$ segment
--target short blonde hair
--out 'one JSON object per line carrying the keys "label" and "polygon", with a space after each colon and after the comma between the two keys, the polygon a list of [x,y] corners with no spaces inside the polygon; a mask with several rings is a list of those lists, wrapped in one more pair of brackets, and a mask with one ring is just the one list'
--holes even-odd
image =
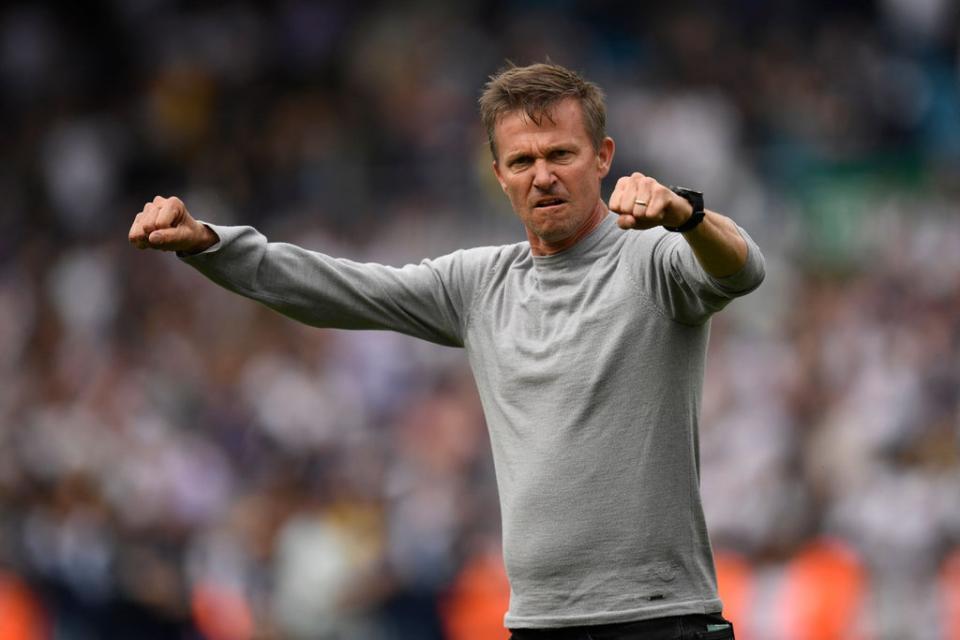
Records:
{"label": "short blonde hair", "polygon": [[497,151],[494,133],[496,123],[507,114],[521,110],[534,122],[539,124],[544,117],[550,119],[553,107],[562,100],[569,98],[579,99],[582,107],[585,128],[594,148],[598,151],[605,136],[606,110],[603,91],[596,85],[573,71],[549,61],[521,67],[508,62],[508,66],[491,76],[479,100],[481,119],[486,131],[491,152],[497,162]]}

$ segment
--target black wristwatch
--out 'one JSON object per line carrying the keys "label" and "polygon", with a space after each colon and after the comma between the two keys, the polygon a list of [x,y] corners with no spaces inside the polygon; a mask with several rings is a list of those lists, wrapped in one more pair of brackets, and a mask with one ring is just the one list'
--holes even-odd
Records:
{"label": "black wristwatch", "polygon": [[692,230],[701,223],[705,215],[703,193],[678,186],[670,186],[669,188],[675,193],[688,201],[693,206],[693,212],[690,218],[680,226],[674,227],[664,226],[665,229],[674,232],[684,232]]}

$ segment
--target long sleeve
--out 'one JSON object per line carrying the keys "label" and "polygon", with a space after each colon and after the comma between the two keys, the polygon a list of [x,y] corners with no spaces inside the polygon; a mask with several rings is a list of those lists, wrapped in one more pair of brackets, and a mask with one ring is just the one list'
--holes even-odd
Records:
{"label": "long sleeve", "polygon": [[733,299],[750,293],[762,283],[765,275],[764,259],[757,245],[742,228],[736,227],[746,242],[748,251],[746,263],[737,273],[721,278],[713,277],[702,268],[688,243],[678,234],[659,229],[638,233],[638,244],[631,256],[637,262],[631,270],[657,305],[672,318],[681,323],[695,325],[705,322],[710,316],[723,308]]}
{"label": "long sleeve", "polygon": [[229,227],[210,225],[221,240],[205,253],[180,258],[226,289],[255,300],[287,316],[312,326],[348,329],[382,329],[393,330],[442,345],[462,347],[473,293],[480,284],[495,248],[484,248],[458,251],[442,257],[398,268],[372,263],[360,263],[307,250],[291,244],[270,242],[254,228],[246,226]]}

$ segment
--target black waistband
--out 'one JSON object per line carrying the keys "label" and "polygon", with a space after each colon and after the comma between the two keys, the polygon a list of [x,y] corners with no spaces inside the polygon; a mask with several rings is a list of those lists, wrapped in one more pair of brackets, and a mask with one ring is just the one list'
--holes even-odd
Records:
{"label": "black waistband", "polygon": [[520,628],[511,630],[512,640],[604,640],[624,637],[624,634],[635,634],[639,637],[662,638],[676,638],[685,630],[703,628],[707,625],[729,623],[719,614],[693,614],[665,617],[620,623],[559,628],[539,629]]}

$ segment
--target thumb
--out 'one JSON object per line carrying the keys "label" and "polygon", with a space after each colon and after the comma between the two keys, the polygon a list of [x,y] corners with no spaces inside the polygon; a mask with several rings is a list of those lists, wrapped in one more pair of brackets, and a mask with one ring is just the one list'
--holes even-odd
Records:
{"label": "thumb", "polygon": [[189,228],[185,226],[178,226],[169,228],[154,230],[148,237],[148,242],[152,248],[164,250],[181,250],[190,244],[189,240],[190,232]]}

